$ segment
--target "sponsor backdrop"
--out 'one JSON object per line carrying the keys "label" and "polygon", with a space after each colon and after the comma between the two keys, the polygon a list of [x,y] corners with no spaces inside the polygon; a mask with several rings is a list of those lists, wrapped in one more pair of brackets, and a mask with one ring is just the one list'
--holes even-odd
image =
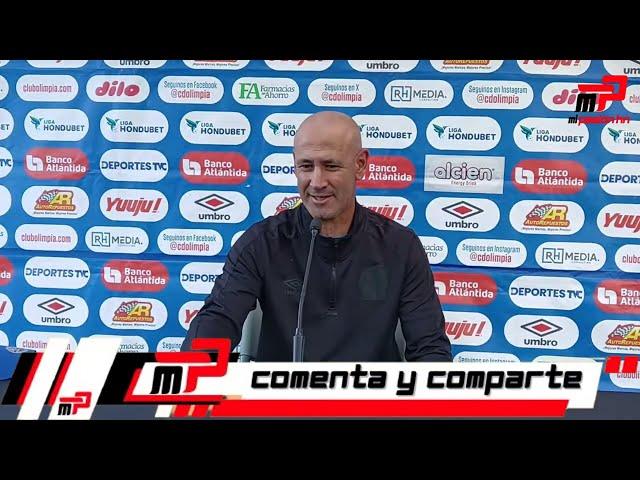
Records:
{"label": "sponsor backdrop", "polygon": [[[78,338],[93,335],[125,335],[123,351],[177,351],[190,322],[213,285],[231,245],[252,223],[298,204],[291,151],[295,130],[306,116],[322,109],[336,109],[351,115],[360,126],[364,145],[372,155],[366,178],[359,184],[358,199],[362,204],[417,231],[432,265],[457,361],[549,361],[573,356],[588,361],[614,354],[640,354],[640,170],[637,166],[640,152],[640,65],[638,61],[552,60],[483,61],[331,60],[218,61],[200,60],[10,61],[0,61],[0,343],[42,350],[51,334],[67,335],[74,349]],[[604,111],[581,113],[582,118],[609,115],[609,123],[574,122],[579,83],[601,84],[606,73],[629,77],[624,100],[606,103]],[[603,377],[602,389],[639,389],[638,375]]]}

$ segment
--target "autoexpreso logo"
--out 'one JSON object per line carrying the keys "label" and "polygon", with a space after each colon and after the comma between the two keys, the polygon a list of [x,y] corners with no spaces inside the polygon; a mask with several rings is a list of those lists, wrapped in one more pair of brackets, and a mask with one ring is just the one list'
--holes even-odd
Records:
{"label": "autoexpreso logo", "polygon": [[12,280],[14,273],[13,266],[9,259],[3,256],[0,256],[0,286],[4,286],[8,284]]}
{"label": "autoexpreso logo", "polygon": [[633,320],[604,320],[595,325],[591,333],[591,339],[594,346],[603,352],[612,353],[632,354],[637,355],[640,351],[640,322]]}
{"label": "autoexpreso logo", "polygon": [[488,156],[429,155],[425,155],[425,166],[424,191],[439,191],[473,193],[503,194],[504,157]]}
{"label": "autoexpreso logo", "polygon": [[345,107],[365,107],[370,105],[374,100],[376,96],[376,89],[371,81],[364,79],[346,79],[320,78],[312,81],[308,88],[307,92],[309,100],[315,105],[320,106]]}
{"label": "autoexpreso logo", "polygon": [[7,295],[0,293],[0,325],[9,321],[13,313],[13,307],[12,303],[10,299]]}
{"label": "autoexpreso logo", "polygon": [[632,273],[640,273],[640,245],[636,245],[628,244],[629,245],[624,245],[617,250],[615,257],[615,263],[621,271]]}
{"label": "autoexpreso logo", "polygon": [[[545,86],[541,96],[544,104],[549,110],[556,111],[567,111],[576,112],[576,103],[579,92],[578,82],[552,82]],[[607,101],[604,110],[608,109],[612,103]],[[579,83],[583,85],[597,85],[592,83]]]}
{"label": "autoexpreso logo", "polygon": [[17,336],[15,344],[19,348],[24,348],[37,351],[38,352],[43,352],[47,347],[48,342],[51,338],[60,337],[67,341],[67,351],[75,351],[77,344],[76,340],[69,334],[58,332],[51,332],[23,331]]}
{"label": "autoexpreso logo", "polygon": [[100,208],[103,215],[110,220],[117,221],[156,222],[162,220],[166,215],[168,211],[168,202],[164,194],[156,190],[126,189],[109,189],[101,196],[100,203]]}
{"label": "autoexpreso logo", "polygon": [[518,190],[527,193],[558,194],[574,194],[580,192],[586,185],[588,178],[587,172],[581,164],[575,161],[569,160],[523,160],[518,163],[512,171],[512,181]]}
{"label": "autoexpreso logo", "polygon": [[24,160],[24,167],[25,171],[29,177],[40,180],[56,179],[67,180],[80,180],[85,177],[89,169],[88,159],[82,150],[75,148],[32,148],[26,154]]}
{"label": "autoexpreso logo", "polygon": [[488,305],[495,300],[497,293],[497,287],[495,281],[491,277],[481,274],[472,274],[448,272],[434,272],[434,279],[435,290],[443,304],[482,305]]}
{"label": "autoexpreso logo", "polygon": [[108,290],[122,292],[136,291],[149,292],[158,292],[164,290],[169,282],[169,274],[163,262],[155,261],[115,260],[111,260],[102,267],[102,283]]}
{"label": "autoexpreso logo", "polygon": [[116,329],[158,330],[167,322],[167,310],[164,304],[160,301],[156,299],[135,297],[112,297],[107,299],[101,304],[99,312],[101,321],[109,328]]}
{"label": "autoexpreso logo", "polygon": [[84,66],[88,63],[88,60],[27,60],[27,63],[33,67],[38,68],[57,68],[61,69],[74,68],[80,68]]}
{"label": "autoexpreso logo", "polygon": [[522,276],[515,279],[509,286],[509,295],[512,302],[516,305],[522,308],[532,308],[562,310],[573,310],[581,305],[584,299],[584,289],[581,283],[573,278],[566,277],[526,276]]}
{"label": "autoexpreso logo", "polygon": [[359,203],[370,210],[379,214],[404,226],[408,226],[413,219],[414,215],[413,205],[406,198],[395,196],[363,196],[356,196]]}
{"label": "autoexpreso logo", "polygon": [[275,153],[267,156],[263,161],[261,165],[261,172],[264,179],[270,184],[276,186],[294,186],[297,184],[297,180],[295,176],[295,168],[293,155],[289,153]]}
{"label": "autoexpreso logo", "polygon": [[586,72],[592,62],[589,60],[518,60],[517,63],[520,68],[526,73],[530,74],[551,75],[580,75]]}
{"label": "autoexpreso logo", "polygon": [[89,79],[86,86],[86,92],[88,97],[95,102],[126,103],[139,103],[145,101],[149,95],[150,91],[149,84],[144,77],[137,75],[96,75]]}
{"label": "autoexpreso logo", "polygon": [[383,148],[402,149],[407,148],[415,142],[417,133],[417,129],[413,120],[407,116],[393,115],[357,115],[352,118],[360,127],[363,148]]}
{"label": "autoexpreso logo", "polygon": [[627,94],[624,100],[622,101],[624,108],[633,113],[640,113],[640,85],[632,85],[627,87]]}
{"label": "autoexpreso logo", "polygon": [[449,105],[453,99],[454,95],[454,90],[450,83],[442,80],[393,80],[386,85],[384,93],[385,100],[391,107],[398,108],[443,108]]}
{"label": "autoexpreso logo", "polygon": [[492,324],[488,317],[482,314],[473,312],[461,312],[443,311],[445,319],[445,331],[452,345],[464,345],[477,346],[485,344],[492,337]]}
{"label": "autoexpreso logo", "polygon": [[89,310],[87,304],[84,299],[78,296],[70,295],[46,294],[36,294],[28,296],[23,305],[23,313],[26,320],[34,325],[43,326],[68,327],[78,327],[84,325],[88,318]]}
{"label": "autoexpreso logo", "polygon": [[264,218],[279,214],[284,211],[298,207],[302,203],[298,193],[290,193],[278,192],[269,194],[265,197],[261,203],[261,213]]}
{"label": "autoexpreso logo", "polygon": [[492,230],[498,224],[500,217],[500,211],[497,205],[489,199],[477,198],[438,197],[430,202],[427,206],[425,211],[427,222],[434,228],[441,230],[464,231],[484,232]]}
{"label": "autoexpreso logo", "polygon": [[589,131],[585,124],[572,124],[561,118],[552,118],[528,117],[518,122],[513,131],[513,137],[516,144],[521,150],[529,152],[543,152],[576,153],[580,151],[587,145],[589,138]]}
{"label": "autoexpreso logo", "polygon": [[76,187],[58,186],[33,186],[26,189],[22,196],[22,206],[24,211],[29,215],[33,217],[52,218],[58,218],[62,217],[71,218],[79,218],[85,215],[88,210],[89,204],[89,200],[87,195],[83,190]]}
{"label": "autoexpreso logo", "polygon": [[0,147],[0,178],[6,177],[11,171],[13,167],[13,159],[12,155],[9,150],[3,147]]}
{"label": "autoexpreso logo", "polygon": [[349,65],[355,70],[361,72],[387,72],[404,73],[413,70],[418,64],[420,60],[348,60]]}
{"label": "autoexpreso logo", "polygon": [[504,327],[505,338],[514,346],[521,348],[566,349],[570,348],[577,342],[579,335],[579,331],[578,327],[574,321],[567,317],[559,316],[515,315],[508,320]]}
{"label": "autoexpreso logo", "polygon": [[243,68],[249,64],[250,60],[183,60],[184,64],[188,67],[192,69],[202,69],[225,70],[238,70]]}
{"label": "autoexpreso logo", "polygon": [[248,139],[251,131],[251,126],[248,119],[243,114],[236,112],[219,112],[193,111],[184,115],[180,121],[180,134],[188,143],[198,144],[240,145]]}
{"label": "autoexpreso logo", "polygon": [[208,229],[175,229],[172,228],[163,230],[158,236],[157,241],[159,250],[168,255],[207,256],[212,256],[216,255],[222,250],[223,244],[222,236],[214,230]]}
{"label": "autoexpreso logo", "polygon": [[371,156],[368,161],[363,179],[357,182],[358,188],[379,189],[404,189],[409,187],[415,178],[416,173],[414,164],[408,158],[401,156]]}
{"label": "autoexpreso logo", "polygon": [[457,246],[456,253],[458,260],[463,264],[469,266],[508,268],[516,268],[522,265],[526,259],[527,255],[526,247],[520,242],[513,240],[485,239],[473,239],[469,238],[461,241]]}
{"label": "autoexpreso logo", "polygon": [[158,68],[162,66],[166,63],[166,60],[104,60],[104,63],[109,67],[118,69],[127,68],[144,69],[142,68],[149,69],[147,68],[153,69]]}
{"label": "autoexpreso logo", "polygon": [[184,337],[163,337],[158,343],[156,347],[155,352],[180,352],[182,344],[184,340]]}
{"label": "autoexpreso logo", "polygon": [[224,88],[223,84],[218,78],[211,76],[166,76],[159,81],[157,89],[159,97],[166,103],[187,104],[204,104],[211,105],[217,103],[222,99],[224,92]]}
{"label": "autoexpreso logo", "polygon": [[495,109],[518,110],[527,108],[531,104],[534,95],[532,87],[528,83],[520,81],[494,81],[474,80],[465,85],[462,92],[462,97],[465,104],[469,107],[475,109]]}
{"label": "autoexpreso logo", "polygon": [[16,92],[21,99],[25,101],[44,102],[67,102],[73,100],[77,95],[79,90],[77,82],[75,78],[69,75],[23,75],[18,80],[16,84]]}
{"label": "autoexpreso logo", "polygon": [[636,60],[604,60],[603,64],[608,73],[615,75],[626,75],[629,77],[640,77],[640,61]]}
{"label": "autoexpreso logo", "polygon": [[72,250],[76,247],[78,239],[77,232],[71,227],[66,225],[38,224],[22,224],[16,228],[15,235],[15,240],[18,247],[24,250],[66,251]]}
{"label": "autoexpreso logo", "polygon": [[617,203],[607,205],[600,210],[597,219],[597,224],[600,231],[605,235],[610,237],[629,238],[637,240],[640,230],[640,205],[636,204],[621,204]]}
{"label": "autoexpreso logo", "polygon": [[89,120],[86,114],[82,110],[74,109],[34,109],[27,113],[24,119],[24,128],[28,136],[34,140],[45,141],[78,141],[83,139],[89,130]]}
{"label": "autoexpreso logo", "polygon": [[285,146],[292,147],[295,134],[300,124],[311,114],[301,113],[275,113],[266,117],[262,125],[262,134],[265,140],[270,144],[276,146]]}
{"label": "autoexpreso logo", "polygon": [[236,152],[214,152],[192,151],[184,154],[180,161],[180,172],[183,178],[190,183],[197,184],[214,184],[237,185],[246,182],[249,176],[250,170],[249,162],[245,156]]}
{"label": "autoexpreso logo", "polygon": [[88,248],[92,251],[102,253],[137,254],[143,253],[148,248],[149,242],[148,236],[142,228],[134,227],[93,226],[86,231],[85,238],[85,242]]}
{"label": "autoexpreso logo", "polygon": [[180,281],[183,288],[190,293],[203,294],[210,294],[218,276],[222,275],[224,263],[212,263],[192,262],[185,265],[180,272]]}
{"label": "autoexpreso logo", "polygon": [[0,140],[3,140],[10,136],[13,130],[14,126],[14,121],[12,116],[10,112],[5,109],[0,108]]}
{"label": "autoexpreso logo", "polygon": [[467,150],[482,151],[491,150],[499,143],[501,136],[501,129],[498,123],[493,118],[484,116],[440,116],[435,118],[428,124],[426,132],[427,139],[432,146],[439,150]]}
{"label": "autoexpreso logo", "polygon": [[191,322],[195,317],[203,306],[205,301],[188,301],[181,306],[178,315],[178,320],[180,325],[186,330],[188,330]]}
{"label": "autoexpreso logo", "polygon": [[100,124],[100,129],[104,138],[112,142],[143,143],[157,143],[164,139],[168,133],[169,127],[167,119],[162,112],[154,110],[110,110],[101,117]]}
{"label": "autoexpreso logo", "polygon": [[605,249],[599,244],[593,243],[551,242],[545,242],[538,246],[535,255],[536,261],[541,268],[551,270],[592,271],[600,270],[604,266],[607,257]]}
{"label": "autoexpreso logo", "polygon": [[610,313],[635,315],[640,314],[640,281],[624,280],[612,280],[608,279],[601,282],[596,286],[593,295],[596,304],[600,310]]}
{"label": "autoexpreso logo", "polygon": [[640,155],[640,121],[632,120],[624,124],[610,123],[605,125],[601,133],[601,141],[603,146],[610,152],[615,154],[632,155]]}
{"label": "autoexpreso logo", "polygon": [[554,235],[571,235],[578,232],[583,227],[585,218],[583,209],[575,202],[556,200],[524,200],[516,203],[511,209],[509,216],[512,227],[520,233]]}
{"label": "autoexpreso logo", "polygon": [[295,103],[299,96],[299,88],[297,83],[293,79],[287,78],[257,77],[242,77],[235,81],[232,88],[233,99],[240,104],[245,105],[258,105],[287,106]]}
{"label": "autoexpreso logo", "polygon": [[179,206],[181,214],[185,219],[192,222],[209,223],[239,223],[243,221],[248,217],[250,209],[249,203],[246,197],[239,192],[225,191],[194,190],[187,192],[181,197]]}
{"label": "autoexpreso logo", "polygon": [[430,60],[432,67],[439,72],[448,73],[492,73],[501,67],[504,61],[502,60]]}
{"label": "autoexpreso logo", "polygon": [[60,289],[80,289],[87,285],[90,278],[90,270],[87,264],[83,260],[76,258],[54,257],[32,257],[25,263],[24,270],[24,277],[27,283],[33,287],[39,288]]}
{"label": "autoexpreso logo", "polygon": [[265,64],[270,68],[277,71],[323,71],[329,68],[332,64],[334,60],[265,60]]}
{"label": "autoexpreso logo", "polygon": [[446,258],[448,254],[448,247],[445,241],[439,237],[427,236],[418,236],[419,239],[427,256],[428,260],[431,265],[442,263]]}
{"label": "autoexpreso logo", "polygon": [[103,176],[109,180],[114,181],[131,181],[134,177],[136,182],[157,182],[163,179],[167,174],[169,169],[169,165],[167,159],[163,153],[156,150],[146,150],[112,149],[104,152],[100,160],[100,169]]}
{"label": "autoexpreso logo", "polygon": [[8,212],[11,207],[12,202],[12,198],[10,193],[7,188],[0,184],[0,217]]}

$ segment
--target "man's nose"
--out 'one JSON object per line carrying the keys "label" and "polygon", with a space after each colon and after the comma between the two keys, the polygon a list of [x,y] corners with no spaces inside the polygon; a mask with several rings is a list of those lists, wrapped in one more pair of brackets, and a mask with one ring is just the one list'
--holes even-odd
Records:
{"label": "man's nose", "polygon": [[311,180],[310,185],[314,188],[323,188],[326,184],[326,177],[322,168],[318,167],[315,167],[311,175]]}

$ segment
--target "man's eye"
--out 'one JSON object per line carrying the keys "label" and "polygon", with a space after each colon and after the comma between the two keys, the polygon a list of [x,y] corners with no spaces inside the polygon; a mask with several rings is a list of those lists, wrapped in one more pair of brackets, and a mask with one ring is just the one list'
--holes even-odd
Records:
{"label": "man's eye", "polygon": [[335,171],[339,169],[339,165],[331,164],[330,164],[326,166],[326,169],[330,171]]}
{"label": "man's eye", "polygon": [[296,168],[301,171],[309,171],[313,169],[312,165],[308,164],[302,164],[304,165],[300,165],[297,167]]}

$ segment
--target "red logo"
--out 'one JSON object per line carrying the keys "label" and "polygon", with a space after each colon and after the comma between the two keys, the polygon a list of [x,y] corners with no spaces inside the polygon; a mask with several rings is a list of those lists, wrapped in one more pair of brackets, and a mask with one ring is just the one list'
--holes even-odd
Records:
{"label": "red logo", "polygon": [[482,332],[486,324],[486,321],[471,323],[465,320],[461,322],[457,321],[449,322],[451,321],[445,321],[445,334],[452,340],[457,340],[461,337],[467,338],[478,337],[482,337]]}
{"label": "red logo", "polygon": [[[578,84],[579,92],[576,107],[576,112],[593,111],[597,97],[597,106],[595,110],[599,112],[605,110],[607,101],[624,101],[626,94],[628,79],[626,75],[604,75],[602,78],[602,84]],[[618,91],[614,93],[614,86],[610,84],[618,84]]]}
{"label": "red logo", "polygon": [[198,314],[200,309],[185,309],[185,318],[184,325],[188,326],[193,318]]}
{"label": "red logo", "polygon": [[606,280],[599,283],[594,292],[594,297],[596,304],[601,310],[609,313],[630,314],[640,314],[640,281],[616,280]]}
{"label": "red logo", "polygon": [[143,198],[132,200],[132,199],[117,197],[112,197],[108,196],[106,199],[107,204],[106,211],[111,212],[113,211],[118,212],[128,212],[132,214],[131,217],[135,217],[140,213],[158,213],[163,198],[149,199],[143,199]]}
{"label": "red logo", "polygon": [[363,179],[357,182],[357,186],[361,188],[380,189],[403,189],[409,187],[415,178],[416,172],[415,167],[411,161],[405,157],[401,156],[371,156]]}
{"label": "red logo", "polygon": [[112,260],[105,264],[102,270],[102,282],[108,290],[124,292],[131,291],[156,292],[161,291],[167,286],[169,279],[169,274],[164,264],[158,261],[132,261]]}
{"label": "red logo", "polygon": [[125,81],[113,80],[112,82],[106,81],[100,86],[95,89],[95,95],[99,97],[134,97],[140,93],[141,89],[139,85],[133,84],[127,85]]}
{"label": "red logo", "polygon": [[0,256],[0,286],[6,285],[10,282],[13,277],[13,265],[6,257]]}
{"label": "red logo", "polygon": [[188,152],[182,158],[180,162],[180,172],[184,179],[191,183],[198,184],[220,184],[235,185],[243,183],[247,180],[250,170],[250,166],[246,157],[239,153],[233,152]]}
{"label": "red logo", "polygon": [[565,160],[523,160],[517,164],[512,172],[512,181],[518,190],[528,193],[559,194],[574,194],[582,190],[586,184],[588,176],[584,167],[579,163],[575,161]]}
{"label": "red logo", "polygon": [[24,166],[25,171],[31,178],[38,179],[51,179],[80,180],[85,176],[89,169],[87,156],[80,149],[72,148],[68,149],[60,148],[35,148],[28,151],[25,157]]}
{"label": "red logo", "polygon": [[491,277],[481,274],[473,274],[446,272],[434,272],[435,289],[442,303],[449,304],[478,305],[487,305],[495,300],[497,292],[497,286],[495,282]]}

